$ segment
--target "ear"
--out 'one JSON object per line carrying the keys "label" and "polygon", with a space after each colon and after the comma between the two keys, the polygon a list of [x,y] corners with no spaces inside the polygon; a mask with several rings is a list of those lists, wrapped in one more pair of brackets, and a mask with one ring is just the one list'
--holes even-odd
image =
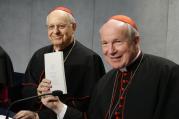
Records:
{"label": "ear", "polygon": [[140,37],[139,36],[135,36],[134,39],[133,39],[135,44],[138,45],[140,44]]}
{"label": "ear", "polygon": [[72,27],[75,32],[76,30],[76,23],[72,23]]}

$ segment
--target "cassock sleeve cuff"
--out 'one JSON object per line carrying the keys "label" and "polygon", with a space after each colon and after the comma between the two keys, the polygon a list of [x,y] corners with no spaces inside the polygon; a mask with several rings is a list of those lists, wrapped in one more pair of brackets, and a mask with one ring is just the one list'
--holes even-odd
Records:
{"label": "cassock sleeve cuff", "polygon": [[57,115],[57,119],[63,119],[65,114],[67,110],[67,105],[63,104],[63,108],[62,109]]}

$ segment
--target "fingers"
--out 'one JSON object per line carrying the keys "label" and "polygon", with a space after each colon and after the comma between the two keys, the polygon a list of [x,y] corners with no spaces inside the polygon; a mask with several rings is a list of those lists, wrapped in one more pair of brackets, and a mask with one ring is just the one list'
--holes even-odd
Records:
{"label": "fingers", "polygon": [[59,100],[58,96],[54,96],[50,95],[49,96],[43,97],[41,99],[42,103],[45,105],[48,103],[55,102],[59,101]]}
{"label": "fingers", "polygon": [[64,103],[59,100],[58,96],[50,96],[46,98],[42,98],[41,100],[44,105],[52,110],[57,114],[61,113],[61,111],[65,108],[66,108]]}
{"label": "fingers", "polygon": [[39,85],[37,89],[37,91],[38,95],[45,94],[43,93],[48,93],[48,91],[49,93],[51,86],[52,88],[51,81],[47,79],[43,79]]}
{"label": "fingers", "polygon": [[25,110],[23,110],[19,112],[12,118],[15,119],[36,119],[36,117],[37,113],[31,111]]}
{"label": "fingers", "polygon": [[54,111],[54,112],[58,114],[59,111],[57,110],[59,110],[63,107],[62,106],[60,106],[64,104],[59,100],[58,96],[47,96],[49,97],[41,98],[41,102],[47,107]]}

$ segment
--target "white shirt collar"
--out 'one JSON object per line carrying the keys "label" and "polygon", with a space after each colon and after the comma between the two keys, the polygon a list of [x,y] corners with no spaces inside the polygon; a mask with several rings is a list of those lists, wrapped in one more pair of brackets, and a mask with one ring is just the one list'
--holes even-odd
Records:
{"label": "white shirt collar", "polygon": [[[139,56],[141,52],[141,51],[140,49],[136,56],[129,65],[134,62],[136,61],[136,60]],[[124,67],[120,69],[118,69],[122,72],[124,72],[128,70],[126,69],[128,68]]]}

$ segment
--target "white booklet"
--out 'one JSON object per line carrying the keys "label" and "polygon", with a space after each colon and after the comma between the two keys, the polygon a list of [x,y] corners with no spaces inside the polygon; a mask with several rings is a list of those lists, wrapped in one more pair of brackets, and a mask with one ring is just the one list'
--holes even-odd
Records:
{"label": "white booklet", "polygon": [[51,80],[52,87],[51,91],[60,90],[64,93],[62,94],[67,94],[67,89],[65,75],[64,67],[63,52],[59,51],[60,52],[47,53],[44,55],[45,59],[45,78],[49,80]]}
{"label": "white booklet", "polygon": [[[0,114],[0,119],[5,119],[6,117],[7,116],[1,115]],[[8,117],[8,119],[13,119],[10,117]]]}

